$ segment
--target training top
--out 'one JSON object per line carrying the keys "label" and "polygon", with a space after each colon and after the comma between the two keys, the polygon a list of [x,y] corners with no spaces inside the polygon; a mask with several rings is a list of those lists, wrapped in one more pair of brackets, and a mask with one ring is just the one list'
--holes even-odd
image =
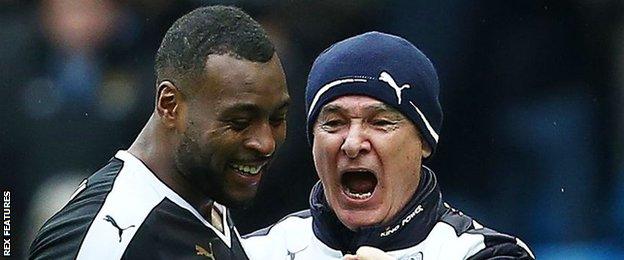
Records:
{"label": "training top", "polygon": [[39,231],[30,248],[29,259],[247,259],[240,243],[240,236],[233,225],[226,207],[215,203],[215,207],[221,214],[224,221],[223,232],[209,223],[200,213],[181,197],[156,177],[150,169],[138,159],[126,151],[118,151],[108,164],[83,181],[70,200],[62,209],[48,220]]}
{"label": "training top", "polygon": [[323,193],[323,187],[319,181],[313,188],[310,197],[310,209],[289,215],[273,225],[250,234],[243,237],[243,246],[251,259],[340,259],[346,254],[354,254],[360,246],[372,246],[380,249],[397,259],[413,260],[432,259],[450,260],[457,259],[534,259],[535,257],[526,245],[518,238],[486,228],[473,219],[443,202],[435,174],[427,168],[423,167],[420,182],[415,193],[407,204],[389,224],[363,228],[353,231],[344,226],[329,207]]}

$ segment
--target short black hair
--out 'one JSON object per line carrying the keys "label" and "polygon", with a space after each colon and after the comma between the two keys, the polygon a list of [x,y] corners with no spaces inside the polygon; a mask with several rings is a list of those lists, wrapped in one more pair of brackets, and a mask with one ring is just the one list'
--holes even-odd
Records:
{"label": "short black hair", "polygon": [[260,24],[239,8],[228,6],[217,5],[198,8],[181,17],[169,28],[157,52],[155,60],[155,69],[157,84],[165,80],[171,81],[175,84],[180,84],[184,81],[196,79],[203,73],[207,56],[211,54],[230,54],[239,59],[265,63],[271,59],[275,50],[267,34]]}

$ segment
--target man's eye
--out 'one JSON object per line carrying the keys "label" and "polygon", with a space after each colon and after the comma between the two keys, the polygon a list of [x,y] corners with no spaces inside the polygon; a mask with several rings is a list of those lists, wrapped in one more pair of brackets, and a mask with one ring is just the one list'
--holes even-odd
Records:
{"label": "man's eye", "polygon": [[282,117],[272,118],[270,119],[270,123],[273,127],[277,127],[281,125],[286,122],[286,117],[284,116],[280,116]]}
{"label": "man's eye", "polygon": [[388,120],[382,119],[377,119],[379,120],[374,120],[370,123],[372,123],[372,125],[381,127],[392,126],[396,125],[396,122]]}
{"label": "man's eye", "polygon": [[240,131],[241,130],[243,130],[249,126],[250,122],[249,120],[245,119],[235,119],[229,121],[229,125],[233,128],[232,129]]}
{"label": "man's eye", "polygon": [[336,127],[342,125],[343,125],[343,124],[342,120],[329,120],[327,121],[326,121],[321,125],[331,127]]}
{"label": "man's eye", "polygon": [[338,129],[346,124],[345,121],[339,119],[335,119],[333,120],[329,120],[325,121],[320,124],[320,128],[328,132],[334,132],[338,130]]}

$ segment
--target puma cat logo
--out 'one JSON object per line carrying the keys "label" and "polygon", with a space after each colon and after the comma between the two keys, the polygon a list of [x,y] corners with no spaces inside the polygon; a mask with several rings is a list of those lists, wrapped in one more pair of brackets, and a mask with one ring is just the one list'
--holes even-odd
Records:
{"label": "puma cat logo", "polygon": [[410,88],[410,84],[403,84],[403,85],[399,87],[398,85],[389,73],[385,71],[382,71],[378,79],[385,82],[389,84],[388,85],[394,89],[398,100],[398,103],[400,106],[401,102],[401,95],[402,90],[409,88]]}
{"label": "puma cat logo", "polygon": [[111,223],[114,227],[118,229],[119,241],[120,243],[122,239],[122,234],[125,230],[136,226],[132,225],[131,225],[125,228],[123,228],[119,227],[115,220],[109,215],[105,215],[107,216],[103,219],[106,221]]}

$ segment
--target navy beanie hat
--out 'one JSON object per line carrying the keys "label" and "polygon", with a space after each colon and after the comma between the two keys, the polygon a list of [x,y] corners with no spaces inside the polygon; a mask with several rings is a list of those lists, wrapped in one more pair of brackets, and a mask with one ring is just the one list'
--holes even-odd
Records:
{"label": "navy beanie hat", "polygon": [[395,108],[414,123],[432,150],[432,154],[436,150],[442,121],[442,112],[438,97],[439,93],[439,85],[437,73],[430,60],[418,49],[408,41],[398,36],[377,32],[368,32],[336,43],[321,53],[315,61],[309,74],[306,90],[306,107],[308,140],[312,145],[313,137],[313,127],[320,111],[323,106],[339,97],[347,95],[365,95],[376,99]]}

